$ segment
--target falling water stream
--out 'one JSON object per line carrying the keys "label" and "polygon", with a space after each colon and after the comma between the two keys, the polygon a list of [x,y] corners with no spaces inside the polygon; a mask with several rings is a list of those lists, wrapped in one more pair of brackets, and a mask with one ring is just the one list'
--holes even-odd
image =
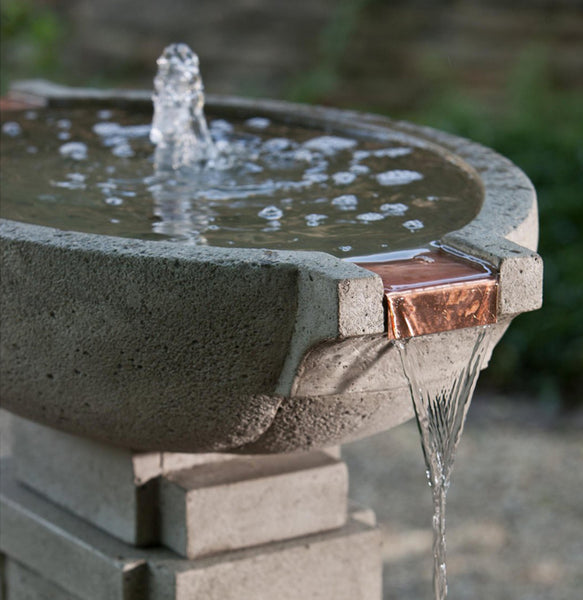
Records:
{"label": "falling water stream", "polygon": [[446,524],[445,520],[446,500],[455,453],[460,441],[467,413],[480,371],[483,367],[489,339],[488,326],[477,329],[475,342],[468,360],[457,373],[453,373],[449,382],[443,387],[436,388],[432,381],[424,379],[424,358],[419,346],[409,340],[396,342],[404,370],[409,386],[421,439],[428,481],[432,491],[433,505],[433,555],[434,561],[433,584],[435,600],[445,600],[447,592],[446,551]]}

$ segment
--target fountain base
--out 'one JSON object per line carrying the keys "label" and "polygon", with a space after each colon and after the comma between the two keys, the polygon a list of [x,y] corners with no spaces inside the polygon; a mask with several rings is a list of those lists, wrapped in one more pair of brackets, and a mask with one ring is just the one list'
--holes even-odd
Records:
{"label": "fountain base", "polygon": [[93,442],[20,419],[13,418],[14,456],[2,464],[1,518],[2,522],[3,583],[9,598],[27,596],[72,600],[180,599],[184,598],[278,600],[314,597],[337,600],[378,600],[381,595],[381,566],[379,540],[372,511],[347,505],[347,472],[337,449],[297,454],[252,457],[212,454],[138,453]]}

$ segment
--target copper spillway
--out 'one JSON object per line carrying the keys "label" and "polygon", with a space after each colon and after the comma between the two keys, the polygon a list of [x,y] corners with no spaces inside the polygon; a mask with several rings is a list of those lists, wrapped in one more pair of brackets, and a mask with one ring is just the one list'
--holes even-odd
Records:
{"label": "copper spillway", "polygon": [[377,273],[383,280],[386,304],[388,332],[389,339],[400,339],[458,329],[495,323],[497,302],[498,283],[496,274],[485,264],[463,257],[440,248],[418,254],[411,258],[380,263],[357,263],[362,267]]}

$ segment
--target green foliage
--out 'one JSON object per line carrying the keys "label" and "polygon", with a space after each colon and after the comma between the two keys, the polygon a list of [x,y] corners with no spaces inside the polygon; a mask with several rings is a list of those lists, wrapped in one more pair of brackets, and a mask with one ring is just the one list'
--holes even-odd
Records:
{"label": "green foliage", "polygon": [[339,67],[347,46],[347,42],[358,22],[359,13],[374,0],[341,0],[330,21],[320,35],[316,60],[312,68],[298,76],[291,84],[287,97],[292,101],[312,103],[325,96],[335,89],[339,81]]}
{"label": "green foliage", "polygon": [[488,111],[486,107],[453,90],[446,91],[428,107],[410,116],[414,120],[470,138],[493,148],[509,158],[524,170],[533,182],[538,194],[540,221],[540,240],[539,251],[545,262],[544,294],[544,309],[517,318],[495,352],[486,379],[499,385],[533,390],[544,402],[568,407],[582,402],[583,378],[583,97],[581,93],[572,94],[553,92],[544,53],[529,51],[518,63],[509,86],[507,107],[503,113]]}
{"label": "green foliage", "polygon": [[31,0],[2,0],[0,6],[0,33],[2,61],[1,68],[1,90],[3,94],[9,86],[9,78],[16,79],[20,77],[51,77],[57,75],[60,70],[60,45],[65,35],[65,26],[55,10],[45,4]]}

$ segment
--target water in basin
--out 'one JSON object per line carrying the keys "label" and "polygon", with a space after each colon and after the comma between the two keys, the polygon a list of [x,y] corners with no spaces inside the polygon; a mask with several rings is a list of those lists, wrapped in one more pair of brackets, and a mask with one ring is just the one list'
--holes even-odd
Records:
{"label": "water in basin", "polygon": [[[193,76],[185,86],[183,73],[170,68],[165,52],[155,84],[153,126],[151,113],[114,109],[52,109],[4,114],[2,123],[0,211],[1,217],[63,229],[126,237],[222,246],[324,251],[340,257],[365,256],[421,246],[463,226],[478,214],[483,193],[475,177],[458,163],[420,143],[404,143],[402,135],[388,141],[349,136],[273,121],[260,115],[228,120],[208,115],[208,128],[202,112],[202,85],[196,64],[188,53],[185,58]],[[176,137],[176,129],[189,134]]]}

